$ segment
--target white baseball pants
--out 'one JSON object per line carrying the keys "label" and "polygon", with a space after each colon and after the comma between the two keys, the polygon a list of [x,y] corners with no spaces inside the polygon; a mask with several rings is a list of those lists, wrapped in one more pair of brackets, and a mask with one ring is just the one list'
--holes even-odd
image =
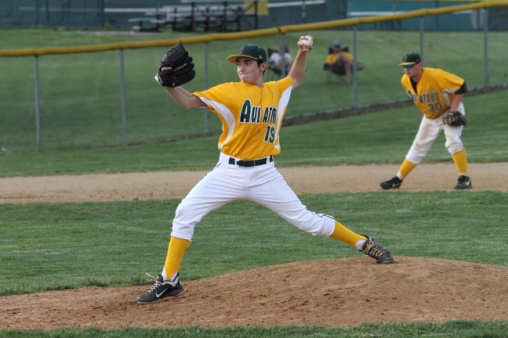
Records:
{"label": "white baseball pants", "polygon": [[[444,113],[443,115],[434,120],[423,117],[412,145],[406,156],[409,161],[415,164],[420,164],[441,132],[443,131],[446,139],[445,146],[450,154],[450,156],[464,149],[461,137],[463,126],[459,127],[453,127],[443,123]],[[459,111],[463,114],[465,113],[462,103],[459,107]]]}
{"label": "white baseball pants", "polygon": [[290,187],[275,166],[274,162],[252,167],[241,167],[235,164],[229,164],[230,157],[221,153],[218,164],[201,181],[196,184],[178,206],[175,214],[171,236],[191,241],[193,236],[196,224],[209,213],[234,200],[248,200],[262,205],[271,210],[298,228],[313,235],[329,237],[335,229],[335,220],[331,216],[310,212]]}

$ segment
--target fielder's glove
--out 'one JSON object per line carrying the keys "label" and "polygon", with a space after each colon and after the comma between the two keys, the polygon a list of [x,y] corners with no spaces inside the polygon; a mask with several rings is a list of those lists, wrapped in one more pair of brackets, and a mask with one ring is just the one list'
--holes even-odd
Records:
{"label": "fielder's glove", "polygon": [[444,117],[443,120],[444,123],[450,126],[466,126],[467,123],[466,118],[464,115],[457,111],[453,112],[447,112]]}
{"label": "fielder's glove", "polygon": [[179,42],[167,52],[160,62],[160,66],[155,77],[156,81],[162,86],[167,87],[176,87],[191,81],[195,76],[194,66],[193,61],[181,42]]}

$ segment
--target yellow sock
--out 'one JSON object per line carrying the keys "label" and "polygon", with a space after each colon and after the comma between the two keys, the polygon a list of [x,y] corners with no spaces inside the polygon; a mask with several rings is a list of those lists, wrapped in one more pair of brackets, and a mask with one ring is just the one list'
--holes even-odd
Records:
{"label": "yellow sock", "polygon": [[368,239],[364,236],[357,234],[337,221],[335,221],[335,228],[334,232],[330,235],[330,237],[341,241],[346,243],[354,247],[357,242],[361,240],[365,240]]}
{"label": "yellow sock", "polygon": [[169,244],[167,255],[164,267],[163,275],[166,280],[170,280],[175,273],[179,271],[180,265],[184,255],[187,249],[190,245],[190,241],[174,237],[171,237]]}
{"label": "yellow sock", "polygon": [[399,170],[399,173],[402,177],[399,178],[403,179],[418,165],[411,162],[407,159],[404,159],[403,164],[402,162],[401,166]]}
{"label": "yellow sock", "polygon": [[468,166],[466,150],[464,149],[452,155],[453,160],[455,164],[457,170],[459,174],[463,174],[467,175],[468,173]]}

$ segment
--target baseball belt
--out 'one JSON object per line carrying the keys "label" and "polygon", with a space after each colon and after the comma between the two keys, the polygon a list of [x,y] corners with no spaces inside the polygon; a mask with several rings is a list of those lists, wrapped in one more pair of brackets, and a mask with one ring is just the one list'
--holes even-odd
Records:
{"label": "baseball belt", "polygon": [[273,162],[273,156],[269,156],[268,158],[264,158],[255,160],[236,160],[235,158],[231,157],[230,156],[228,164],[232,165],[237,165],[243,167],[252,167],[266,164],[269,162]]}

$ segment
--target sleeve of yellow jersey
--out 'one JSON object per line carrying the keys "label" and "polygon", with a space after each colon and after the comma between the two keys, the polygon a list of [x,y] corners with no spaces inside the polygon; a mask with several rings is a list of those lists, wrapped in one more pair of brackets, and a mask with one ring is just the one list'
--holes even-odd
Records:
{"label": "sleeve of yellow jersey", "polygon": [[439,74],[440,78],[439,82],[440,82],[444,91],[450,94],[454,94],[457,90],[459,90],[464,83],[464,79],[454,74],[445,71],[438,68],[437,73]]}

